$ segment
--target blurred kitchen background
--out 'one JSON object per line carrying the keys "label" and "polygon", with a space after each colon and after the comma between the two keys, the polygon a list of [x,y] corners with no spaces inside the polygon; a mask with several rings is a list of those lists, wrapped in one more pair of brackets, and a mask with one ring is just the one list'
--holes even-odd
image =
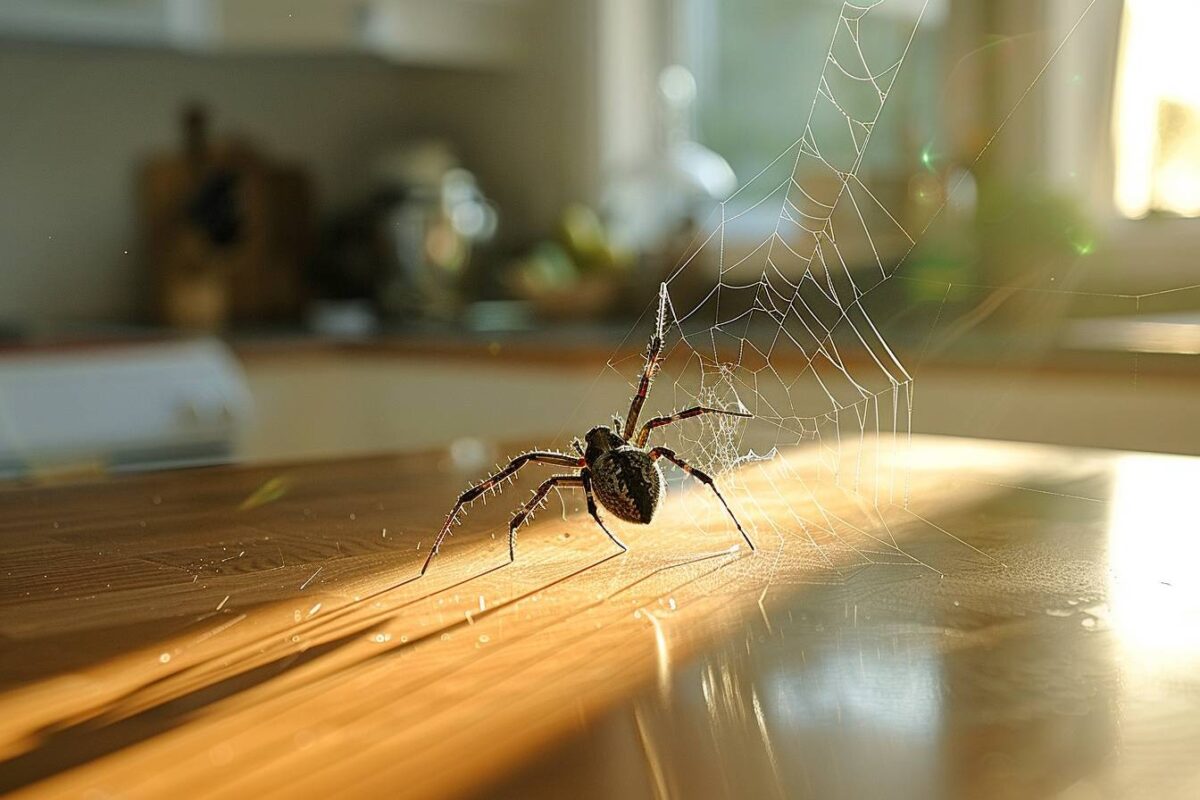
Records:
{"label": "blurred kitchen background", "polygon": [[[644,311],[711,209],[800,136],[841,3],[818,0],[0,0],[0,475],[36,477],[233,460],[264,461],[450,445],[467,461],[491,440],[559,438],[610,418],[629,392],[622,371],[649,333]],[[925,8],[900,80],[874,132],[861,177],[918,241],[899,274],[876,295],[880,325],[918,380],[914,431],[1172,452],[1200,453],[1196,357],[1200,347],[1200,47],[1200,10],[1183,0],[887,0],[885,13],[903,38]],[[909,243],[881,239],[879,258],[895,264]],[[694,269],[700,284],[717,280],[714,265]]]}

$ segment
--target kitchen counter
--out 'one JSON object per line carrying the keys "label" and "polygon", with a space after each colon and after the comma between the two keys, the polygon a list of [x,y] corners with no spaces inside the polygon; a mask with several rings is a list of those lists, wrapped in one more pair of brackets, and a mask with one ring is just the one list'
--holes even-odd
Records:
{"label": "kitchen counter", "polygon": [[[883,329],[889,345],[910,369],[1011,370],[1118,376],[1132,373],[1196,378],[1195,356],[1200,353],[1200,314],[1174,314],[1065,320],[1050,328],[1016,325],[951,330],[927,320],[922,326],[910,322]],[[639,354],[644,350],[647,321],[617,320],[551,324],[526,329],[482,331],[441,323],[385,324],[378,332],[360,337],[327,336],[292,325],[235,329],[221,337],[244,359],[295,357],[317,354],[420,357],[482,361],[506,360],[520,364],[567,365],[601,368],[610,360]],[[99,328],[66,328],[0,338],[0,355],[21,356],[68,351],[81,353],[124,345],[183,338],[187,335],[144,326],[108,326]],[[686,331],[701,352],[712,348],[702,329],[690,325]],[[773,355],[783,364],[803,361],[793,348],[779,348]],[[841,352],[848,362],[867,361],[860,345]],[[769,341],[775,332],[750,329],[741,333],[759,341]],[[736,351],[722,354],[736,359]]]}
{"label": "kitchen counter", "polygon": [[[1181,315],[1137,321],[1129,318],[1074,320],[1053,331],[998,330],[994,327],[931,337],[928,328],[902,327],[887,334],[888,343],[910,369],[920,365],[937,370],[1012,370],[1108,376],[1132,373],[1196,378],[1195,357],[1200,351],[1200,318]],[[328,337],[291,328],[247,330],[234,333],[227,340],[243,358],[265,358],[335,352],[340,355],[386,355],[512,362],[553,366],[569,365],[602,368],[608,361],[642,353],[648,328],[626,321],[603,323],[562,324],[527,330],[479,331],[434,324],[386,327],[376,334],[359,338]],[[780,347],[773,355],[784,366],[805,361],[794,348]],[[701,330],[688,330],[695,347],[709,353],[713,346]],[[868,362],[860,346],[842,349],[848,363]],[[754,341],[770,341],[774,333],[744,332]],[[731,350],[722,356],[735,361],[737,353]]]}
{"label": "kitchen counter", "polygon": [[[599,796],[1194,797],[1200,784],[1200,640],[1192,634],[1200,607],[1194,497],[1200,460],[920,437],[900,464],[867,439],[867,470],[858,495],[833,482],[819,452],[800,448],[721,477],[730,503],[760,547],[750,555],[710,495],[673,485],[665,509],[651,528],[616,527],[631,549],[621,556],[569,496],[565,517],[555,501],[521,534],[516,563],[508,567],[501,526],[525,493],[512,490],[470,515],[424,578],[413,580],[452,497],[483,469],[443,452],[245,468],[209,468],[56,486],[0,488],[0,788],[25,796],[437,796],[481,792],[500,797]],[[849,446],[843,464],[860,463]]]}

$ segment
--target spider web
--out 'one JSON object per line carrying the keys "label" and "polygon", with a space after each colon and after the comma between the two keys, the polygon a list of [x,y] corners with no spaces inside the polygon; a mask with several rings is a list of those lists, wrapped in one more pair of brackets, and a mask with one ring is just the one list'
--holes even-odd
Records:
{"label": "spider web", "polygon": [[[739,464],[773,458],[783,446],[815,443],[833,480],[855,492],[867,492],[875,503],[894,500],[898,487],[893,474],[881,481],[877,465],[881,457],[869,458],[868,436],[893,450],[910,440],[913,378],[885,340],[862,299],[896,269],[880,255],[885,238],[912,246],[916,242],[859,177],[868,148],[916,34],[918,17],[894,51],[873,37],[871,26],[878,5],[842,4],[803,128],[792,144],[719,206],[709,225],[662,286],[670,325],[679,336],[673,357],[684,362],[672,380],[677,408],[693,404],[749,410],[754,421],[713,414],[678,432],[682,447],[700,467],[735,483]],[[761,519],[757,526],[811,548],[813,562],[830,564],[832,546],[865,561],[907,559],[898,546],[881,553],[875,541],[856,547],[826,514],[816,520],[794,514],[788,519]],[[699,296],[689,290],[690,272],[715,272],[715,283]],[[851,475],[844,475],[843,443],[850,439],[858,444]],[[804,476],[790,474],[785,482],[805,484]],[[869,271],[851,268],[867,262]]]}
{"label": "spider web", "polygon": [[[890,276],[876,242],[883,237],[901,238],[910,246],[916,243],[859,177],[867,148],[913,40],[919,20],[913,24],[902,50],[876,64],[864,54],[863,40],[873,7],[843,4],[802,134],[783,153],[720,205],[712,228],[664,283],[673,322],[698,371],[696,402],[731,402],[746,394],[755,419],[771,425],[779,434],[772,446],[814,441],[836,454],[844,433],[863,439],[868,430],[908,431],[913,378],[883,338],[861,300],[869,290]],[[672,298],[672,289],[690,268],[698,267],[715,260],[716,284],[696,302]],[[707,440],[726,445],[701,449],[707,466],[723,473],[738,462],[729,436],[711,429]],[[860,262],[864,244],[877,273],[855,274],[849,265]],[[776,212],[769,232],[761,237],[764,206]],[[729,428],[728,418],[709,417],[710,428]],[[675,380],[676,393],[686,392],[687,379]],[[856,468],[853,485],[861,484],[862,472]]]}
{"label": "spider web", "polygon": [[[661,287],[668,343],[664,376],[669,375],[674,409],[698,405],[752,412],[752,419],[710,415],[664,429],[664,438],[695,464],[736,488],[746,462],[775,460],[781,449],[802,444],[820,451],[818,472],[782,475],[777,498],[742,498],[741,517],[757,535],[769,534],[799,547],[790,554],[819,566],[838,563],[905,563],[937,570],[905,551],[891,534],[883,509],[895,509],[974,550],[951,532],[910,511],[909,471],[904,465],[912,440],[916,369],[891,346],[878,317],[896,315],[884,290],[896,278],[923,279],[899,274],[941,212],[973,188],[964,169],[948,182],[942,203],[919,224],[902,223],[903,214],[879,196],[864,173],[868,150],[902,72],[929,4],[925,3],[902,36],[896,37],[896,14],[882,19],[891,0],[870,2],[842,3],[804,124],[792,144],[717,207]],[[824,482],[856,495],[873,508],[876,534],[824,510],[803,513],[787,500],[800,486],[814,499],[814,484]],[[1090,11],[1095,0],[1087,4],[1012,107],[967,166],[976,166]],[[1136,304],[1158,293],[1140,295],[1079,292],[1061,284],[1062,290],[1024,287],[974,287],[1069,295],[1085,294]],[[928,328],[918,365],[938,328],[954,282],[933,282],[945,291]],[[608,364],[633,386],[641,359],[632,356]],[[782,501],[790,514],[756,514],[754,509]],[[665,407],[665,379],[650,404]],[[635,327],[628,339],[636,339],[644,327]]]}

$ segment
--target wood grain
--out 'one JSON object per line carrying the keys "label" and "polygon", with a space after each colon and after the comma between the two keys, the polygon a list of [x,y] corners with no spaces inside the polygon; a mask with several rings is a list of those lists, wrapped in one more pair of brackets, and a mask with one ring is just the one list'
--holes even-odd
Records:
{"label": "wood grain", "polygon": [[[481,790],[645,689],[668,680],[675,667],[722,643],[779,604],[869,571],[874,592],[901,596],[916,585],[935,585],[968,568],[991,579],[976,592],[1000,596],[1022,520],[1000,511],[966,529],[941,524],[1020,487],[1053,486],[1056,497],[1111,467],[1114,457],[1027,446],[918,438],[892,480],[886,460],[869,474],[887,482],[852,490],[833,481],[819,451],[796,450],[725,477],[726,496],[760,546],[754,554],[730,549],[740,541],[721,509],[705,492],[673,486],[663,515],[649,528],[619,528],[632,550],[620,556],[570,497],[565,512],[552,503],[520,534],[517,564],[507,566],[502,524],[524,495],[511,490],[473,512],[424,579],[412,580],[444,512],[472,473],[452,470],[443,453],[247,469],[223,468],[0,491],[0,788],[34,796],[80,796],[90,791],[122,796],[448,796]],[[994,631],[972,646],[992,646]]]}

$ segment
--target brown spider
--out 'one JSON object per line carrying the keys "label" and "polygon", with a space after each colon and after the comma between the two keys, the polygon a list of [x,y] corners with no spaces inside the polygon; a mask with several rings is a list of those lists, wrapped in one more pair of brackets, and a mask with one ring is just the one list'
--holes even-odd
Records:
{"label": "brown spider", "polygon": [[656,329],[650,340],[637,393],[633,398],[620,435],[614,429],[622,427],[619,418],[614,417],[613,428],[598,425],[585,435],[586,447],[576,438],[572,443],[579,456],[549,451],[532,451],[516,457],[503,469],[461,494],[436,538],[419,574],[424,575],[462,508],[531,462],[578,468],[578,474],[554,476],[542,483],[530,501],[512,518],[509,528],[509,564],[515,559],[516,531],[553,488],[581,488],[585,491],[588,511],[608,537],[624,551],[628,548],[604,525],[597,511],[596,497],[604,508],[622,520],[638,524],[650,524],[664,491],[664,479],[657,460],[664,457],[713,490],[752,551],[755,547],[709,475],[691,466],[666,447],[645,448],[652,429],[707,413],[749,418],[753,414],[696,406],[667,416],[655,417],[644,424],[634,440],[633,433],[650,387],[660,368],[667,293],[665,283],[660,290]]}

